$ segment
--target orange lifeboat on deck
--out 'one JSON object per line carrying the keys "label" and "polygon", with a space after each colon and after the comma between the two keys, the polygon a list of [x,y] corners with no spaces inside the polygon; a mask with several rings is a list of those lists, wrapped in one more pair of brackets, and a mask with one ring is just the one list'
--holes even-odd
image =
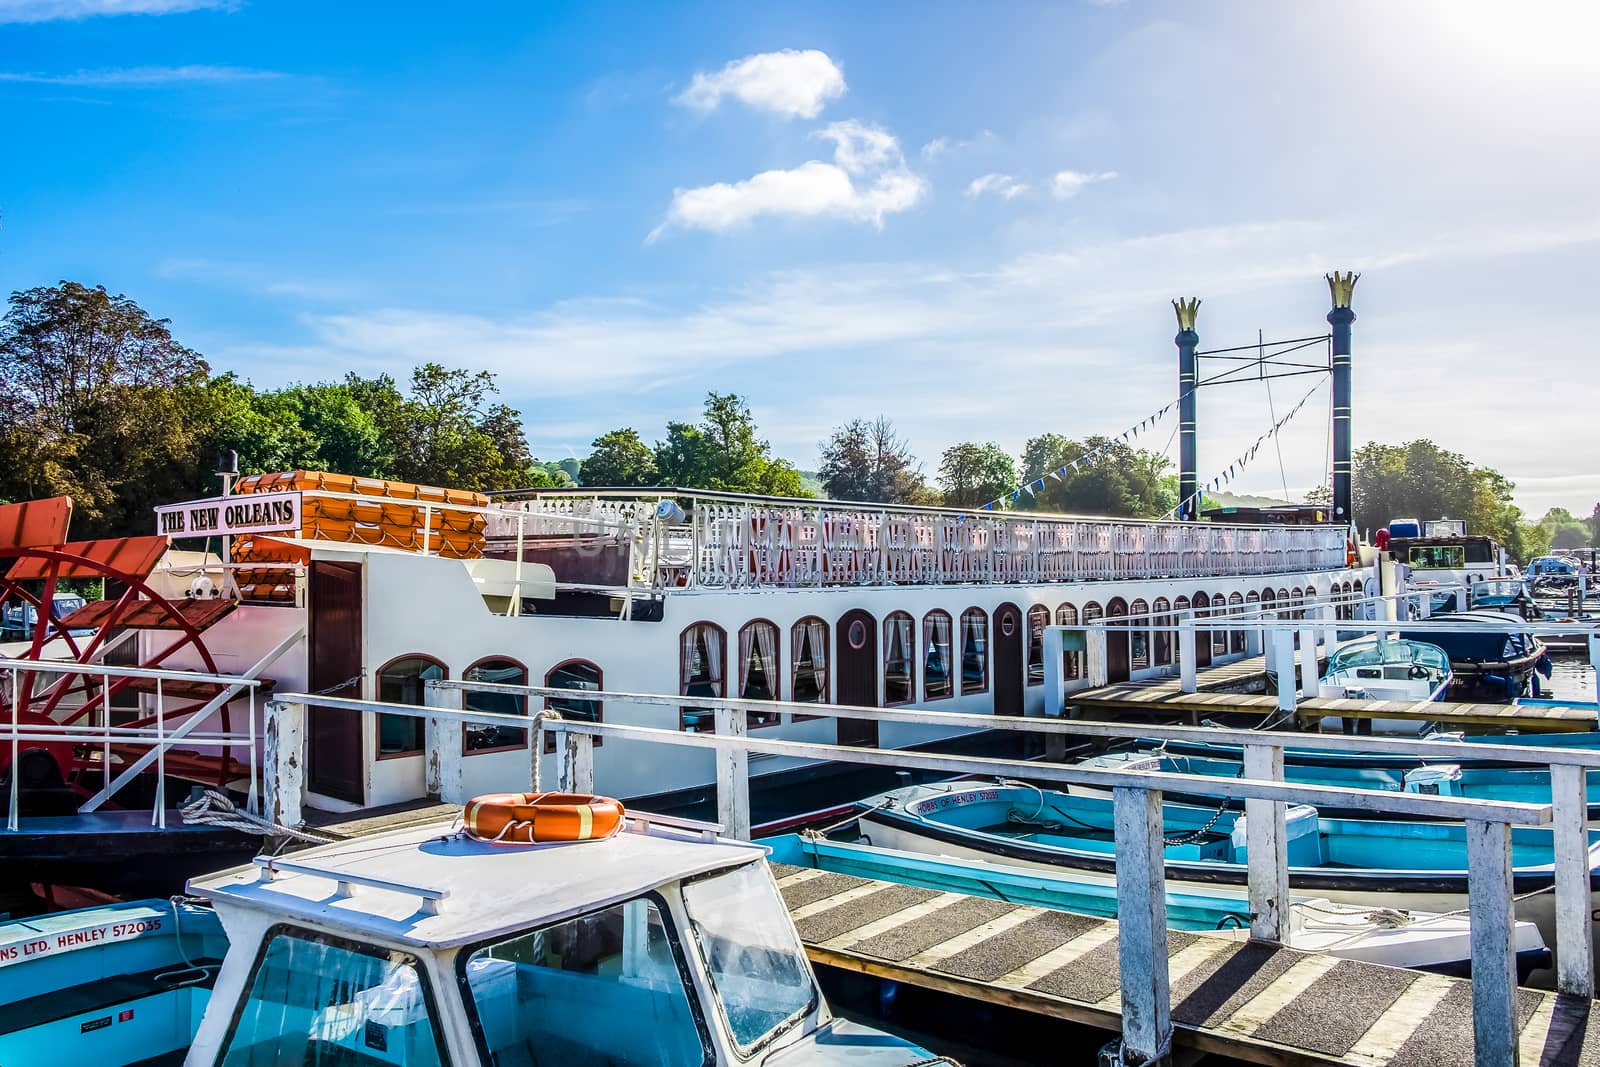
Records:
{"label": "orange lifeboat on deck", "polygon": [[557,793],[500,793],[477,797],[468,802],[464,811],[464,827],[469,836],[489,842],[527,844],[600,840],[613,836],[622,828],[625,813],[622,804],[614,799],[600,796]]}

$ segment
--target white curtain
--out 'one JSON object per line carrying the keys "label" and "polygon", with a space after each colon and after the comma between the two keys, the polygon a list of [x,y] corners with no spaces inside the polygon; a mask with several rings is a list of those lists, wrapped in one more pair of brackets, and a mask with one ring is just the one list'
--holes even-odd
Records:
{"label": "white curtain", "polygon": [[890,631],[885,663],[903,665],[908,662],[909,655],[910,619],[905,617],[894,617],[889,620]]}
{"label": "white curtain", "polygon": [[777,696],[778,672],[778,663],[776,651],[777,627],[762,622],[754,627],[756,650],[760,657],[764,673],[775,700]]}
{"label": "white curtain", "polygon": [[695,626],[690,626],[683,631],[680,638],[680,691],[686,694],[691,679],[695,672],[696,646],[699,636],[699,628]]}
{"label": "white curtain", "polygon": [[739,668],[737,694],[739,698],[743,699],[747,698],[748,681],[751,668],[753,635],[758,626],[754,624],[748,624],[739,631]]}
{"label": "white curtain", "polygon": [[940,612],[930,614],[926,621],[929,631],[929,649],[928,664],[930,668],[936,667],[948,677],[951,639],[951,622],[948,615]]}
{"label": "white curtain", "polygon": [[827,666],[828,656],[827,625],[818,619],[807,624],[807,630],[814,682],[822,701],[827,702]]}
{"label": "white curtain", "polygon": [[717,635],[710,627],[700,627],[705,657],[705,662],[710,684],[721,695],[723,677],[721,660],[722,644]]}

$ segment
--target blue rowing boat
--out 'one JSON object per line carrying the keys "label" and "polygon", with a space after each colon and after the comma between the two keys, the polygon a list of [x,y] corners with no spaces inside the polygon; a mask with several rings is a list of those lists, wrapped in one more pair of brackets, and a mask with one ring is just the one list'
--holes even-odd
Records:
{"label": "blue rowing boat", "polygon": [[[1048,871],[975,859],[957,860],[809,836],[785,835],[764,840],[773,863],[1105,918],[1117,917],[1116,886],[1075,876],[1071,871]],[[1466,917],[1408,913],[1338,904],[1323,898],[1299,898],[1291,905],[1289,947],[1371,962],[1461,976],[1470,976],[1470,926]],[[1246,894],[1226,889],[1169,890],[1165,903],[1171,929],[1207,933],[1239,940],[1249,935],[1250,910]],[[1523,978],[1550,965],[1550,954],[1535,926],[1518,922],[1516,936],[1519,975]],[[779,868],[780,887],[787,879]]]}
{"label": "blue rowing boat", "polygon": [[[1080,796],[1018,782],[948,782],[900,788],[857,803],[863,840],[884,848],[1074,872],[1075,876],[1114,885],[1117,871],[1112,800],[1102,796]],[[1332,817],[1306,805],[1291,805],[1285,818],[1291,889],[1343,903],[1408,911],[1464,913],[1468,906],[1465,826],[1454,822]],[[1244,815],[1223,804],[1204,806],[1168,801],[1163,810],[1168,890],[1247,886],[1247,840]],[[1543,827],[1512,827],[1511,842],[1517,918],[1534,922],[1547,943],[1554,944],[1553,833]],[[1589,868],[1600,867],[1600,831],[1589,831]]]}

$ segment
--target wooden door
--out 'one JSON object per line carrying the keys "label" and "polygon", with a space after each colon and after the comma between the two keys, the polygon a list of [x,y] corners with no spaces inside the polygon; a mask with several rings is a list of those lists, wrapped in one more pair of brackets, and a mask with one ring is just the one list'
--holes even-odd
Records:
{"label": "wooden door", "polygon": [[1022,613],[1014,603],[1004,603],[994,612],[993,653],[992,664],[993,674],[994,714],[1019,715],[1023,714],[1024,654],[1025,630]]}
{"label": "wooden door", "polygon": [[[865,610],[857,609],[845,614],[837,623],[837,699],[840,704],[878,707],[878,673],[879,667],[877,625],[873,616]],[[878,723],[874,720],[839,718],[837,722],[837,744],[867,747],[878,747]]]}
{"label": "wooden door", "polygon": [[[308,578],[309,647],[308,689],[313,693],[359,698],[362,666],[362,576],[360,564],[313,560]],[[309,707],[307,731],[308,786],[314,792],[358,804],[365,802],[362,733],[362,714],[314,706]]]}
{"label": "wooden door", "polygon": [[1123,621],[1110,623],[1107,627],[1107,682],[1111,684],[1128,681],[1130,677],[1130,633],[1127,627],[1128,603],[1120,598],[1114,598],[1107,604],[1106,613],[1108,620],[1119,619]]}

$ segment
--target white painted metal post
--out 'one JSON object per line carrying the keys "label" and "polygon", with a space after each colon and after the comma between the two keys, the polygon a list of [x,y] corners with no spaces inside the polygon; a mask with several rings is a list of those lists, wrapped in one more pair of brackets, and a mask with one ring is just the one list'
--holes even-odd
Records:
{"label": "white painted metal post", "polygon": [[1318,632],[1309,626],[1303,625],[1299,631],[1300,641],[1300,689],[1302,696],[1309,698],[1317,696],[1320,672],[1320,668],[1316,637]]}
{"label": "white painted metal post", "polygon": [[[1252,939],[1282,944],[1288,941],[1290,933],[1290,907],[1285,820],[1286,805],[1279,801],[1245,799],[1245,812],[1248,859],[1247,870]],[[1247,744],[1244,748],[1244,777],[1255,780],[1282,781],[1284,761],[1282,747]]]}
{"label": "white painted metal post", "polygon": [[1337,632],[1337,608],[1332,602],[1322,602],[1317,609],[1323,624],[1322,634],[1321,638],[1325,655],[1331,658],[1338,643]]}
{"label": "white painted metal post", "polygon": [[1596,691],[1596,701],[1600,703],[1600,632],[1589,635],[1588,641],[1590,660]]}
{"label": "white painted metal post", "polygon": [[1468,864],[1475,1067],[1516,1067],[1518,1060],[1518,1020],[1516,999],[1517,979],[1513,925],[1513,889],[1509,824],[1472,819],[1466,822]]}
{"label": "white painted metal post", "polygon": [[1587,821],[1586,771],[1582,766],[1554,765],[1550,768],[1553,812],[1557,985],[1558,991],[1587,999],[1595,996],[1594,963],[1591,946],[1592,923]]}
{"label": "white painted metal post", "polygon": [[562,792],[588,795],[594,793],[593,736],[561,728],[556,730],[556,746],[560,759],[560,770],[558,787]]}
{"label": "white painted metal post", "polygon": [[1108,636],[1104,624],[1092,624],[1085,629],[1087,670],[1090,687],[1103,687],[1109,683],[1108,658]]}
{"label": "white painted metal post", "polygon": [[1117,862],[1118,933],[1122,1012],[1122,1061],[1128,1064],[1159,1064],[1170,1054],[1171,1027],[1163,841],[1162,793],[1155,789],[1117,787],[1113,788],[1115,845]]}
{"label": "white painted metal post", "polygon": [[1262,655],[1264,651],[1263,632],[1258,628],[1250,628],[1245,631],[1245,657],[1249,658]]}
{"label": "white painted metal post", "polygon": [[303,821],[303,798],[305,771],[306,706],[300,703],[272,701],[266,705],[264,724],[265,740],[265,778],[264,800],[267,817],[277,826],[298,827]]}
{"label": "white painted metal post", "polygon": [[[14,667],[11,671],[11,685],[10,696],[12,708],[10,746],[11,750],[10,769],[10,790],[7,827],[9,831],[16,831],[19,827],[19,762],[20,743],[19,739],[21,696],[18,671]],[[102,766],[109,769],[109,759]]]}
{"label": "white painted metal post", "polygon": [[[718,820],[728,835],[741,840],[749,840],[751,827],[748,768],[748,752],[741,748],[726,748],[716,750]],[[743,738],[747,736],[747,714],[744,710],[719,707],[714,710],[716,732],[720,736]]]}
{"label": "white painted metal post", "polygon": [[1180,617],[1176,617],[1179,621],[1177,635],[1177,653],[1179,662],[1181,691],[1185,693],[1197,693],[1196,633],[1193,627]]}
{"label": "white painted metal post", "polygon": [[[1064,632],[1060,627],[1046,626],[1043,637],[1044,699],[1042,714],[1048,718],[1060,718],[1065,716],[1065,699],[1062,640]],[[1045,759],[1058,763],[1066,758],[1066,739],[1062,734],[1050,733],[1045,736]]]}
{"label": "white painted metal post", "polygon": [[1270,630],[1271,651],[1270,660],[1275,666],[1277,682],[1278,708],[1284,712],[1293,712],[1297,704],[1295,680],[1295,665],[1292,630],[1284,629]]}
{"label": "white painted metal post", "polygon": [[[464,780],[464,724],[458,720],[431,716],[425,718],[425,789],[445,803],[463,804],[470,799],[466,794]],[[464,694],[460,688],[438,686],[435,682],[427,682],[424,691],[424,702],[426,706],[458,711],[463,710]]]}

